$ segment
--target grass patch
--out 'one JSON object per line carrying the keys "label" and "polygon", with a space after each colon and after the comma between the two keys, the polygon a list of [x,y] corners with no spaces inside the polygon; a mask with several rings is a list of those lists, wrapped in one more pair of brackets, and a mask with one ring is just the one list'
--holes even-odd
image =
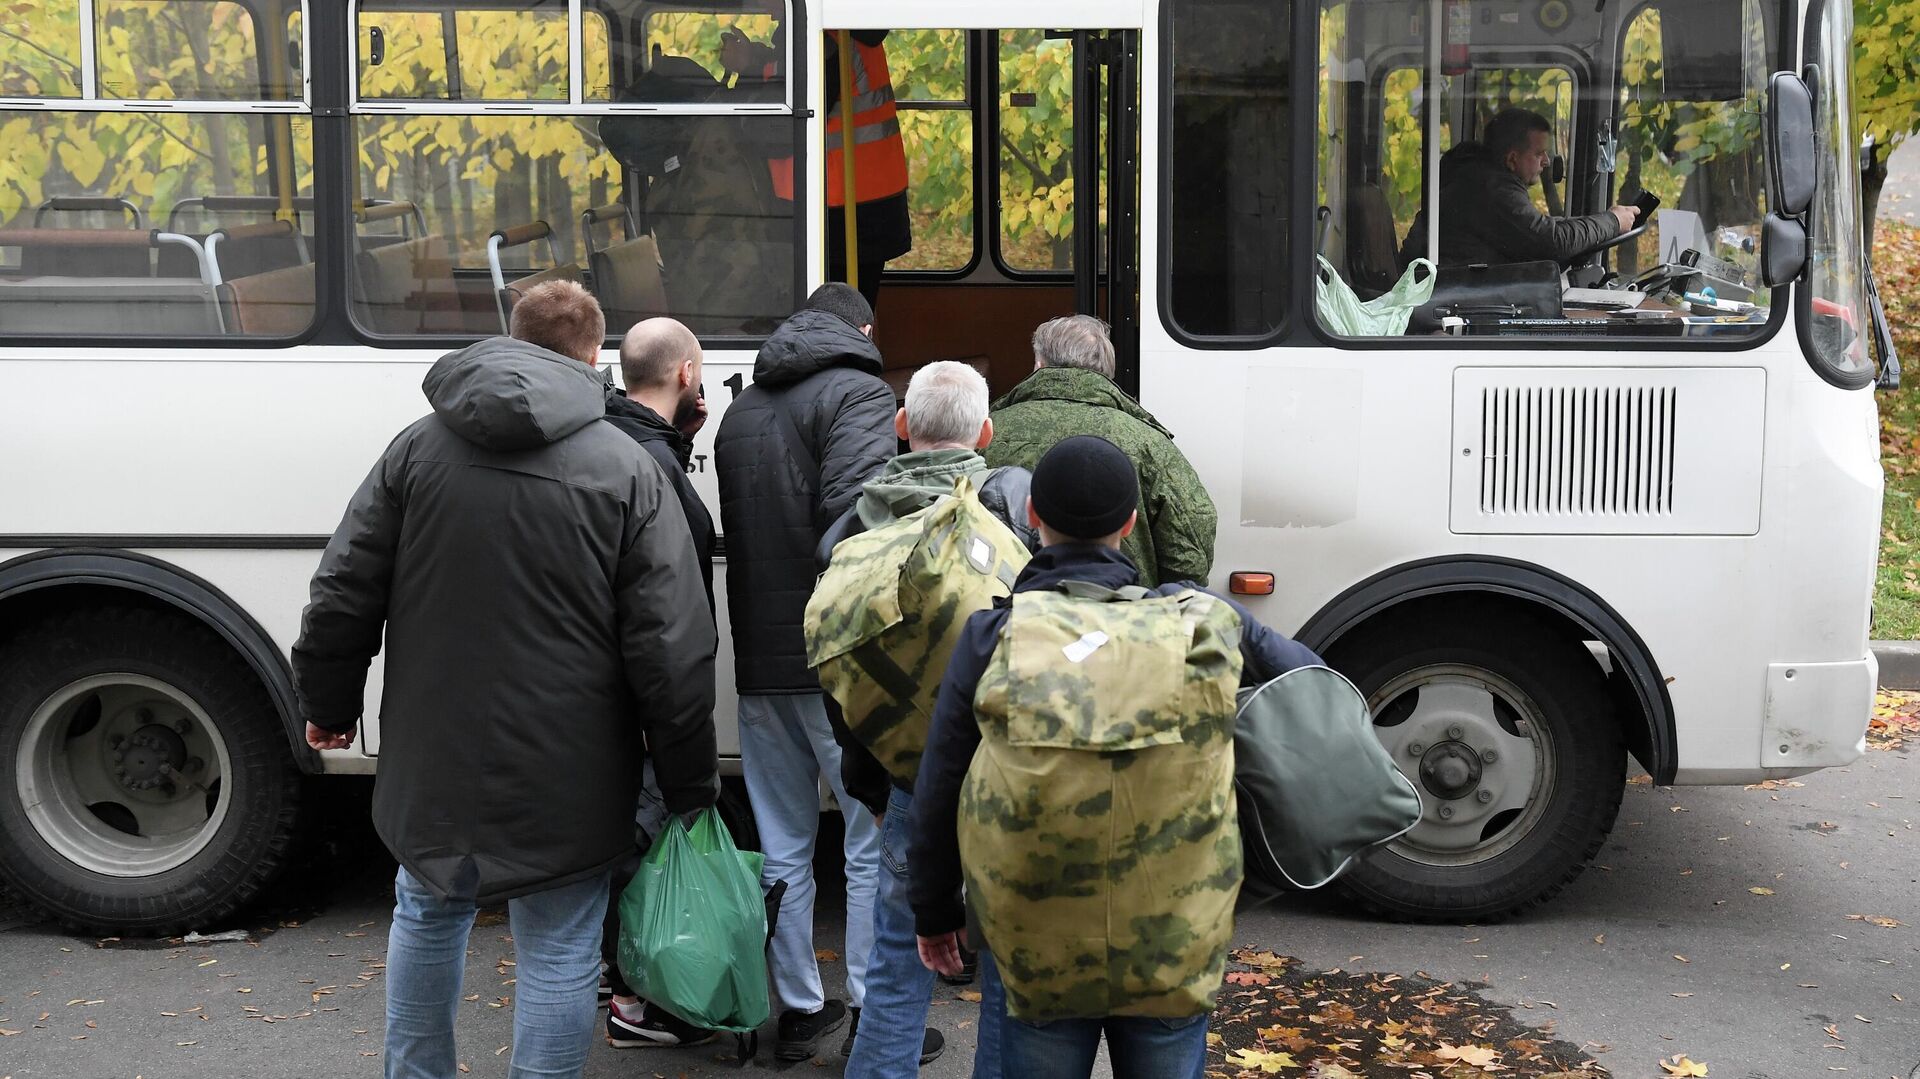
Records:
{"label": "grass patch", "polygon": [[1879,285],[1906,372],[1902,389],[1879,396],[1883,467],[1886,479],[1879,567],[1875,591],[1873,635],[1879,639],[1920,639],[1920,229],[1885,220],[1877,223],[1874,259]]}

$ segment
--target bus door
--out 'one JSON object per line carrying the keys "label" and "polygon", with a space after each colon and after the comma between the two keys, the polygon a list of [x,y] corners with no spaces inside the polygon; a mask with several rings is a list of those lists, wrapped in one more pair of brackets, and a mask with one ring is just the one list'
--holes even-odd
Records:
{"label": "bus door", "polygon": [[1138,34],[1135,30],[893,29],[885,41],[909,166],[912,251],[889,262],[881,283],[876,336],[897,389],[921,366],[939,359],[971,362],[985,373],[995,394],[1006,392],[1032,369],[1031,332],[1047,319],[1078,312],[1092,313],[1112,323],[1123,383],[1131,388],[1137,350],[1137,233]]}

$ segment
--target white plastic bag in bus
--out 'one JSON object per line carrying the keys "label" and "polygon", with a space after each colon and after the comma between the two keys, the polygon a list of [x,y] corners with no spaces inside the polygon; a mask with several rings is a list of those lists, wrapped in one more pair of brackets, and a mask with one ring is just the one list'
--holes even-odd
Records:
{"label": "white plastic bag in bus", "polygon": [[1358,297],[1324,257],[1319,257],[1316,278],[1316,307],[1323,327],[1345,336],[1396,336],[1404,333],[1413,311],[1431,298],[1436,278],[1435,265],[1427,259],[1415,259],[1392,288],[1381,296],[1363,301]]}

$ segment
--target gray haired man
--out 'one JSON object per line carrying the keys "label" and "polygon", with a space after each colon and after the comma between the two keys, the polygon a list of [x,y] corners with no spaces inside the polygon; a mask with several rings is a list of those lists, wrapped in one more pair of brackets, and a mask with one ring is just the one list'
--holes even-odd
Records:
{"label": "gray haired man", "polygon": [[[818,559],[824,566],[838,541],[911,515],[952,493],[957,479],[968,477],[986,508],[1010,527],[1031,550],[1039,544],[1025,511],[1031,474],[1022,467],[991,469],[979,452],[993,440],[988,387],[981,373],[966,364],[942,360],[919,369],[910,380],[904,407],[895,415],[895,432],[909,443],[910,452],[892,458],[877,477],[865,484],[856,503],[822,538]],[[867,806],[880,822],[883,857],[874,916],[875,940],[867,970],[864,1016],[856,1012],[846,1075],[852,1079],[909,1075],[939,1052],[944,1040],[938,1031],[925,1028],[935,976],[919,960],[903,853],[912,822],[912,788],[894,777],[848,729],[829,698],[828,711],[841,749],[842,778],[847,793]],[[981,1079],[997,1079],[999,1068],[994,1029],[983,1022],[972,1074]],[[998,982],[991,972],[983,972],[982,998],[997,991]],[[991,1000],[983,1002],[983,1015],[997,1014]]]}
{"label": "gray haired man", "polygon": [[1035,371],[993,406],[991,417],[999,435],[985,452],[990,466],[1018,465],[1030,469],[1055,445],[1073,435],[1096,435],[1118,446],[1135,463],[1140,483],[1139,526],[1123,540],[1120,549],[1138,569],[1143,586],[1183,581],[1205,584],[1211,567],[1218,512],[1196,472],[1173,442],[1173,435],[1115,382],[1115,355],[1106,324],[1089,315],[1073,315],[1045,322],[1034,333]]}

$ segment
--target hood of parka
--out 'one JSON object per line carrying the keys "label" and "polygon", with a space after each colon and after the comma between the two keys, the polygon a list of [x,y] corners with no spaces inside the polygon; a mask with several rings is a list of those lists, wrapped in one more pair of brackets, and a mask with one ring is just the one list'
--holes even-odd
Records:
{"label": "hood of parka", "polygon": [[478,342],[438,359],[423,380],[422,388],[436,415],[461,438],[488,449],[499,451],[525,450],[558,441],[606,415],[604,377],[584,364],[538,346],[500,336]]}
{"label": "hood of parka", "polygon": [[809,376],[836,366],[876,374],[881,370],[879,347],[848,320],[822,311],[796,311],[767,340],[753,363],[753,380],[771,390],[794,384]]}

